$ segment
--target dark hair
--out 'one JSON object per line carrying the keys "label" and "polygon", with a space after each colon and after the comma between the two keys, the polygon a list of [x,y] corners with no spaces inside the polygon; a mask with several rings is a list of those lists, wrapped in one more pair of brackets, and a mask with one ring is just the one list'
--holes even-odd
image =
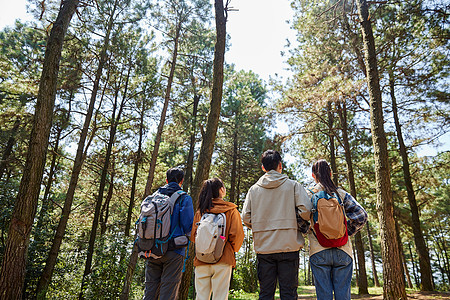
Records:
{"label": "dark hair", "polygon": [[322,159],[316,162],[312,167],[312,171],[316,178],[323,186],[328,194],[337,193],[337,188],[332,180],[330,175],[331,169],[329,165],[326,160]]}
{"label": "dark hair", "polygon": [[271,170],[276,170],[278,166],[281,161],[281,156],[278,151],[272,150],[266,150],[262,155],[261,161],[264,168],[267,172]]}
{"label": "dark hair", "polygon": [[201,189],[198,201],[198,210],[199,208],[201,214],[205,213],[205,212],[213,207],[212,199],[220,197],[219,196],[219,191],[224,185],[221,179],[217,178],[212,178],[214,179],[209,179],[205,181],[204,182]]}
{"label": "dark hair", "polygon": [[173,182],[175,182],[179,184],[184,178],[184,172],[181,168],[175,167],[174,168],[170,168],[166,173],[166,178],[168,183]]}

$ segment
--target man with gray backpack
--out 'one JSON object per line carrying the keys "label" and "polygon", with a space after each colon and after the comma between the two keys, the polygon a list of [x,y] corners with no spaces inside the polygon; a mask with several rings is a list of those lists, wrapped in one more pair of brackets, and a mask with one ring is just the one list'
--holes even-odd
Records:
{"label": "man with gray backpack", "polygon": [[144,300],[164,299],[176,299],[181,281],[184,258],[186,254],[186,248],[190,242],[188,238],[191,232],[194,214],[193,207],[192,198],[183,191],[181,189],[184,177],[184,172],[179,168],[170,168],[166,174],[166,185],[160,188],[153,194],[145,198],[141,205],[141,212],[137,224],[138,237],[136,241],[139,257],[147,259],[145,275],[145,285]]}

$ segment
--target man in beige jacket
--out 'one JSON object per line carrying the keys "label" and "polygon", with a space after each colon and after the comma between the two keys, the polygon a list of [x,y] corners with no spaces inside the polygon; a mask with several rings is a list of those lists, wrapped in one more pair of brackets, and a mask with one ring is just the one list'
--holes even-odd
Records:
{"label": "man in beige jacket", "polygon": [[262,168],[265,173],[248,191],[242,213],[242,218],[245,225],[252,229],[255,253],[257,253],[257,271],[260,288],[259,299],[274,299],[277,281],[279,282],[280,294],[280,299],[297,299],[299,256],[299,251],[304,245],[304,239],[297,226],[296,209],[305,220],[309,220],[309,214],[311,207],[311,203],[304,188],[300,183],[290,179],[282,173],[281,155],[276,151],[268,149],[262,156]]}

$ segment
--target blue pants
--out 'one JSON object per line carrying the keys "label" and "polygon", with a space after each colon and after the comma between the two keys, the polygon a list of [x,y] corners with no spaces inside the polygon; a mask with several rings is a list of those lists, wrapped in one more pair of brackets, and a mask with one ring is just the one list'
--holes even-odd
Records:
{"label": "blue pants", "polygon": [[310,261],[316,289],[317,299],[320,300],[328,300],[333,299],[333,290],[334,292],[334,296],[336,300],[344,300],[351,299],[351,283],[353,262],[351,257],[345,252],[337,248],[330,248],[314,254],[310,257]]}

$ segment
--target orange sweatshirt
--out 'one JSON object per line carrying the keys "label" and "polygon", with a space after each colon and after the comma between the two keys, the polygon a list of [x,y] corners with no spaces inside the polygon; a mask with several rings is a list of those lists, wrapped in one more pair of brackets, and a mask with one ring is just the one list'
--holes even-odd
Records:
{"label": "orange sweatshirt", "polygon": [[[207,211],[211,213],[224,213],[226,218],[226,224],[225,233],[226,243],[224,247],[223,254],[220,260],[215,264],[226,264],[230,265],[234,268],[236,266],[235,253],[239,251],[244,239],[244,234],[243,227],[240,215],[235,204],[216,198],[218,199],[213,199],[213,203],[214,207]],[[199,210],[197,210],[194,217],[191,235],[191,241],[195,243],[195,237],[198,225],[197,224],[201,218],[201,214]],[[199,261],[195,256],[194,261],[194,266],[205,265],[209,264]]]}

